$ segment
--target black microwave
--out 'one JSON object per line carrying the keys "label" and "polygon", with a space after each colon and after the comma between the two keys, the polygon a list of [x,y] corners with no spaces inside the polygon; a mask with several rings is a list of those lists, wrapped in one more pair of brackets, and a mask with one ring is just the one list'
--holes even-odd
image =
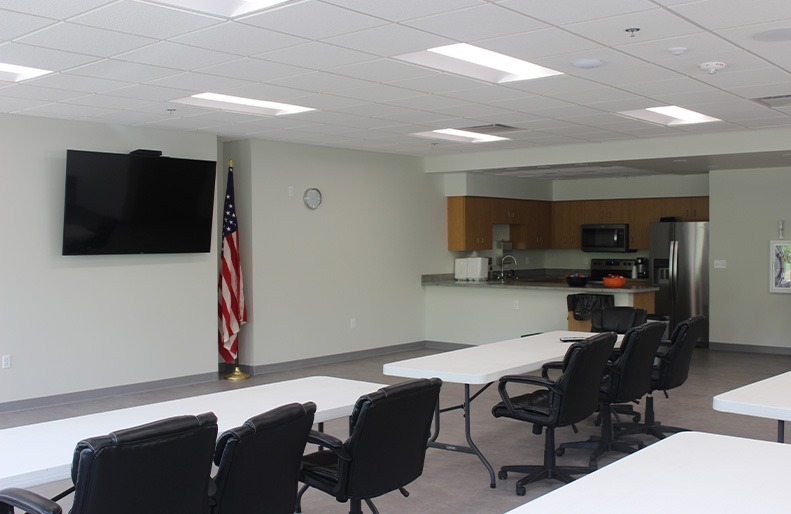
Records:
{"label": "black microwave", "polygon": [[585,224],[581,226],[581,247],[582,251],[591,252],[628,252],[629,230],[628,224]]}

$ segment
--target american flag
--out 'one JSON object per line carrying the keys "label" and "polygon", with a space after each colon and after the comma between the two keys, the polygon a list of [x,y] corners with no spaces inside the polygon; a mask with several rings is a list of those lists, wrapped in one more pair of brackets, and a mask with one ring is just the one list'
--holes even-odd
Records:
{"label": "american flag", "polygon": [[238,357],[238,348],[237,339],[241,326],[247,322],[247,313],[244,298],[238,238],[238,229],[235,205],[233,178],[233,161],[229,167],[224,207],[221,274],[219,281],[219,352],[227,364],[232,362]]}

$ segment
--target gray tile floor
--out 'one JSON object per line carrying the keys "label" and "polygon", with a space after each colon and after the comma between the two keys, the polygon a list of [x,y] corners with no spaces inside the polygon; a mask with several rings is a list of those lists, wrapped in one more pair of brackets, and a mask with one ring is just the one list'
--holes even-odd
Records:
{"label": "gray tile floor", "polygon": [[[656,395],[655,404],[657,419],[667,424],[703,431],[775,441],[777,425],[775,421],[715,412],[710,405],[714,395],[751,382],[791,370],[791,356],[752,354],[698,349],[695,354],[689,380],[680,388],[671,391],[669,400],[661,394]],[[474,456],[429,448],[423,476],[408,487],[410,498],[404,498],[397,492],[380,497],[375,503],[382,513],[502,513],[559,486],[555,481],[545,481],[529,486],[525,497],[515,496],[513,478],[498,481],[497,488],[491,489],[485,469]],[[232,383],[225,380],[202,384],[4,414],[0,420],[0,428],[4,428],[100,411],[313,375],[324,375],[386,383],[397,383],[403,379],[384,376],[381,371],[383,363],[434,353],[434,350],[419,350],[254,377],[242,383]],[[505,464],[541,462],[544,438],[531,433],[531,425],[506,419],[494,419],[489,411],[499,398],[493,386],[474,402],[471,418],[473,438],[495,468]],[[303,513],[348,513],[348,506],[312,489],[303,498]],[[463,419],[459,410],[443,415],[440,439],[445,442],[464,443]],[[598,431],[591,418],[579,425],[580,433],[574,434],[569,427],[557,431],[557,442],[585,439]],[[464,388],[457,384],[444,384],[441,395],[443,406],[459,404]],[[569,450],[558,463],[586,465],[588,452],[584,450]],[[51,496],[71,485],[65,481],[34,488],[40,493]],[[325,431],[341,437],[346,434],[345,419],[326,423]],[[600,460],[600,467],[620,458],[620,454],[608,454]],[[69,498],[61,501],[66,513],[69,507]]]}

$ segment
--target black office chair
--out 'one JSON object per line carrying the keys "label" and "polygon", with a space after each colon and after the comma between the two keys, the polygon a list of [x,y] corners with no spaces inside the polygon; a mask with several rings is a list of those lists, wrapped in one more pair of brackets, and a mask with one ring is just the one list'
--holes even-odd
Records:
{"label": "black office chair", "polygon": [[266,513],[271,514],[293,514],[298,488],[298,475],[307,440],[313,424],[316,405],[310,401],[303,405],[298,403],[287,404],[251,418],[242,426],[225,431],[217,441],[214,460],[218,468],[213,481],[215,488],[211,495],[212,514]]}
{"label": "black office chair", "polygon": [[684,428],[662,425],[655,420],[653,396],[653,391],[662,390],[667,398],[667,391],[678,387],[684,384],[688,377],[692,356],[697,343],[705,334],[707,320],[705,316],[699,315],[679,323],[673,331],[669,344],[662,343],[657,354],[658,363],[654,368],[652,375],[651,389],[646,397],[644,423],[616,423],[614,427],[616,438],[637,434],[648,434],[662,440],[666,433],[674,433],[689,430]]}
{"label": "black office chair", "polygon": [[629,329],[646,323],[647,319],[647,314],[646,310],[638,308],[626,306],[619,306],[615,307],[607,307],[599,309],[595,309],[591,314],[591,332],[607,332],[612,331],[621,334],[625,334]]}
{"label": "black office chair", "polygon": [[404,487],[422,474],[431,425],[442,383],[438,378],[414,380],[386,387],[362,397],[357,401],[350,420],[350,437],[344,442],[328,434],[313,431],[308,441],[326,448],[304,456],[299,479],[306,485],[298,495],[296,512],[301,512],[300,499],[308,487],[314,487],[333,496],[340,502],[350,501],[350,514],[362,514],[361,502],[365,501],[372,512],[379,513],[370,499],[398,489],[405,496],[409,496]]}
{"label": "black office chair", "polygon": [[216,416],[210,412],[194,416],[178,416],[131,428],[115,431],[108,435],[88,438],[77,443],[73,456],[71,475],[74,486],[51,501],[25,489],[11,488],[0,491],[0,514],[13,514],[14,508],[32,514],[60,514],[63,509],[55,502],[74,491],[71,514],[139,514],[143,513],[200,514],[208,510],[208,490],[213,452],[218,430]]}
{"label": "black office chair", "polygon": [[[554,428],[572,425],[588,417],[596,410],[606,364],[617,338],[615,332],[596,334],[582,342],[574,343],[568,349],[563,361],[562,374],[557,380],[527,375],[510,375],[500,378],[498,388],[502,401],[493,407],[492,412],[495,417],[506,417],[533,424],[533,434],[540,435],[543,427],[546,427],[546,433],[543,465],[510,465],[501,467],[498,474],[499,479],[506,479],[509,471],[513,471],[528,474],[516,483],[516,494],[522,496],[526,493],[525,484],[546,478],[568,483],[575,479],[571,476],[589,472],[592,468],[584,467],[556,466]],[[544,388],[537,391],[512,397],[508,395],[507,387],[511,384],[525,384]]]}
{"label": "black office chair", "polygon": [[556,452],[560,457],[567,448],[585,448],[594,450],[590,457],[590,466],[596,466],[598,457],[606,452],[615,451],[626,453],[631,453],[642,447],[641,443],[630,443],[614,440],[612,420],[614,404],[637,401],[650,391],[654,360],[666,328],[665,323],[653,322],[629,329],[624,336],[617,359],[608,363],[605,375],[606,377],[599,396],[599,409],[602,421],[600,437],[593,437],[586,441],[562,443]]}

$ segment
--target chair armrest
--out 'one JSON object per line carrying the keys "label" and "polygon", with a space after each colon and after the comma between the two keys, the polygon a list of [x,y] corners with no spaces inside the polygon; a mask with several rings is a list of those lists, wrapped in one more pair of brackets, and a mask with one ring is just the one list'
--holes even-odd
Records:
{"label": "chair armrest", "polygon": [[558,370],[562,370],[563,362],[561,361],[550,361],[552,362],[545,363],[542,367],[542,377],[548,379],[549,375],[548,371],[557,369]]}
{"label": "chair armrest", "polygon": [[308,437],[308,443],[326,447],[331,451],[336,454],[339,459],[346,461],[351,461],[351,457],[343,446],[343,442],[337,438],[329,434],[322,432],[311,430],[311,431]]}
{"label": "chair armrest", "polygon": [[62,509],[58,504],[48,499],[33,492],[19,488],[8,488],[0,491],[0,513],[12,512],[12,510],[7,509],[6,506],[14,507],[30,514],[62,514]]}
{"label": "chair armrest", "polygon": [[500,378],[498,385],[498,391],[504,404],[510,413],[515,413],[516,411],[510,396],[506,390],[509,383],[516,383],[528,385],[533,385],[543,387],[550,390],[555,390],[555,386],[556,382],[548,378],[526,375],[507,375]]}

